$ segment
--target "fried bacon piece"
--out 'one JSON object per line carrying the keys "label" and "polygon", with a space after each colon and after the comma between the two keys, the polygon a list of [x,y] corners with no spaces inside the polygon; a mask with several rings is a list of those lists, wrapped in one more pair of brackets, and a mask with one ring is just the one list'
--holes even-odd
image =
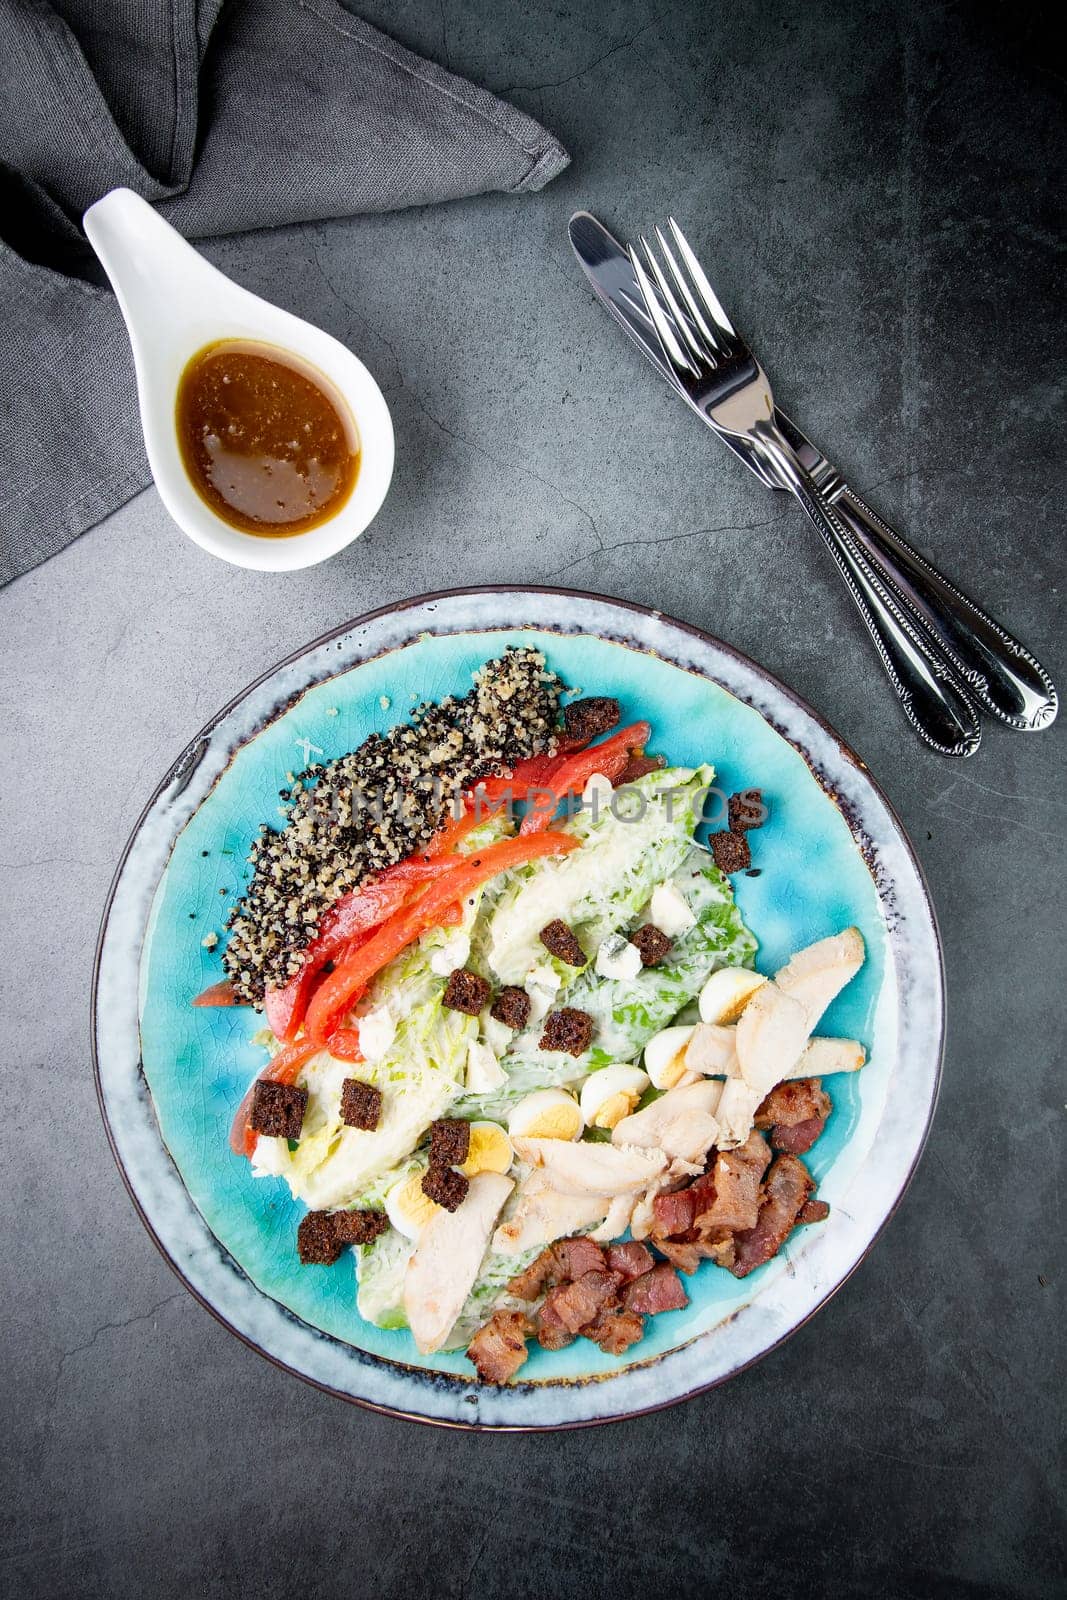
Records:
{"label": "fried bacon piece", "polygon": [[583,1329],[583,1336],[597,1344],[604,1353],[615,1356],[623,1354],[630,1346],[640,1341],[644,1333],[644,1318],[631,1310],[603,1311],[595,1321]]}
{"label": "fried bacon piece", "polygon": [[666,1311],[679,1309],[688,1304],[688,1297],[674,1267],[666,1263],[660,1263],[649,1271],[628,1283],[622,1293],[622,1302],[625,1309],[641,1314],[653,1315]]}
{"label": "fried bacon piece", "polygon": [[729,1268],[735,1277],[744,1277],[773,1257],[787,1238],[815,1187],[814,1182],[804,1165],[796,1156],[786,1153],[777,1156],[772,1163],[764,1187],[757,1224],[752,1228],[735,1235],[735,1259]]}
{"label": "fried bacon piece", "polygon": [[632,1240],[610,1245],[607,1252],[607,1263],[609,1270],[619,1273],[624,1279],[635,1279],[650,1271],[655,1264],[651,1251],[643,1244]]}
{"label": "fried bacon piece", "polygon": [[703,1237],[720,1230],[737,1231],[754,1227],[757,1221],[760,1184],[771,1159],[771,1152],[760,1134],[753,1132],[739,1149],[718,1152],[712,1170],[695,1181],[689,1193],[693,1196],[693,1224]]}
{"label": "fried bacon piece", "polygon": [[549,1253],[552,1259],[555,1282],[577,1279],[590,1272],[603,1271],[605,1266],[604,1254],[599,1244],[587,1236],[578,1236],[557,1241],[550,1248]]}
{"label": "fried bacon piece", "polygon": [[499,1384],[507,1383],[525,1362],[528,1354],[526,1339],[535,1327],[522,1312],[498,1310],[474,1336],[467,1350],[467,1355],[476,1368],[483,1381]]}
{"label": "fried bacon piece", "polygon": [[755,1127],[770,1130],[771,1144],[777,1150],[800,1154],[809,1149],[821,1134],[833,1104],[817,1078],[805,1078],[781,1083],[771,1090],[756,1112]]}
{"label": "fried bacon piece", "polygon": [[558,1350],[564,1348],[573,1342],[576,1336],[566,1325],[550,1301],[546,1300],[537,1314],[537,1336],[539,1344],[546,1350]]}
{"label": "fried bacon piece", "polygon": [[545,1303],[569,1332],[577,1334],[596,1318],[602,1310],[615,1308],[621,1279],[618,1274],[601,1270],[588,1272],[572,1282],[558,1286],[550,1291]]}

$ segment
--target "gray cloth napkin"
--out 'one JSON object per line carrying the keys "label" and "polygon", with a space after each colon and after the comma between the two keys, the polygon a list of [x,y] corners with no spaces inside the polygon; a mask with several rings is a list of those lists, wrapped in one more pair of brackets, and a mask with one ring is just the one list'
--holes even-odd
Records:
{"label": "gray cloth napkin", "polygon": [[537,190],[564,168],[569,158],[556,140],[526,115],[409,51],[328,0],[0,0],[0,359],[3,411],[0,427],[0,583],[5,583],[57,552],[151,481],[139,428],[132,361],[122,319],[77,223],[86,207],[115,185],[127,185],[148,199],[185,235],[202,238],[305,220],[378,212],[496,190]]}

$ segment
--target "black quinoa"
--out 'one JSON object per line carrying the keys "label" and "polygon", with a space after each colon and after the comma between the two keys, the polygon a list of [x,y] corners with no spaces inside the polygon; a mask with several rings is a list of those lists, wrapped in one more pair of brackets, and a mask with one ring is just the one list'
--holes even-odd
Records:
{"label": "black quinoa", "polygon": [[419,706],[410,719],[384,734],[373,734],[355,752],[325,764],[310,764],[282,794],[287,821],[279,831],[264,824],[250,852],[252,879],[228,920],[229,940],[222,959],[238,1000],[260,1004],[267,984],[281,986],[298,973],[326,909],[368,876],[408,856],[429,839],[446,818],[455,795],[471,788],[479,779],[511,770],[519,760],[554,750],[562,685],[538,651],[524,647],[509,650],[477,671],[469,694]]}

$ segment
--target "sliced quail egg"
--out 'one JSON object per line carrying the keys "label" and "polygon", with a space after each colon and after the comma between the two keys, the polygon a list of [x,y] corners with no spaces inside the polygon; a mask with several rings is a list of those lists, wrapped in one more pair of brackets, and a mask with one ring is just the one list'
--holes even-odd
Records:
{"label": "sliced quail egg", "polygon": [[614,933],[609,935],[601,942],[596,956],[595,969],[597,975],[608,979],[633,980],[642,969],[641,955],[637,946],[620,934]]}
{"label": "sliced quail egg", "polygon": [[384,1208],[392,1226],[411,1240],[417,1240],[424,1227],[441,1208],[422,1191],[423,1169],[418,1169],[392,1188],[385,1198]]}
{"label": "sliced quail egg", "polygon": [[492,1121],[479,1121],[470,1123],[470,1144],[467,1158],[459,1170],[470,1179],[483,1172],[506,1173],[511,1166],[514,1154],[508,1134],[500,1124]]}
{"label": "sliced quail egg", "polygon": [[559,1088],[546,1088],[532,1093],[521,1100],[513,1109],[508,1121],[508,1132],[511,1138],[542,1138],[568,1140],[578,1140],[584,1128],[584,1119],[578,1103],[574,1096]]}
{"label": "sliced quail egg", "polygon": [[762,974],[743,968],[725,967],[712,973],[704,984],[699,997],[699,1010],[702,1023],[723,1025],[735,1022],[752,996],[767,980]]}
{"label": "sliced quail egg", "polygon": [[644,1054],[644,1068],[653,1086],[659,1089],[668,1089],[677,1085],[686,1072],[685,1055],[686,1049],[694,1032],[694,1025],[675,1025],[662,1030],[646,1043]]}
{"label": "sliced quail egg", "polygon": [[615,1064],[593,1072],[582,1086],[580,1097],[580,1107],[587,1126],[610,1129],[634,1110],[650,1081],[647,1073],[633,1065]]}
{"label": "sliced quail egg", "polygon": [[673,882],[668,881],[658,885],[653,891],[649,907],[649,920],[666,935],[671,938],[679,937],[695,926],[697,919],[684,897]]}

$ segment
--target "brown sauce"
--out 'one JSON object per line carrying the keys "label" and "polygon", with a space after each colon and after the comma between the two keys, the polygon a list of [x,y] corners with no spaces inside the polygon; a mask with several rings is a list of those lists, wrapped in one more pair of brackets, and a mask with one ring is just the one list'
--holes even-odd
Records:
{"label": "brown sauce", "polygon": [[235,529],[265,537],[286,537],[306,532],[333,517],[349,499],[361,466],[358,432],[341,398],[330,391],[327,380],[288,351],[250,341],[228,340],[209,344],[190,359],[179,381],[176,405],[176,429],[183,465],[195,489],[217,515]]}

